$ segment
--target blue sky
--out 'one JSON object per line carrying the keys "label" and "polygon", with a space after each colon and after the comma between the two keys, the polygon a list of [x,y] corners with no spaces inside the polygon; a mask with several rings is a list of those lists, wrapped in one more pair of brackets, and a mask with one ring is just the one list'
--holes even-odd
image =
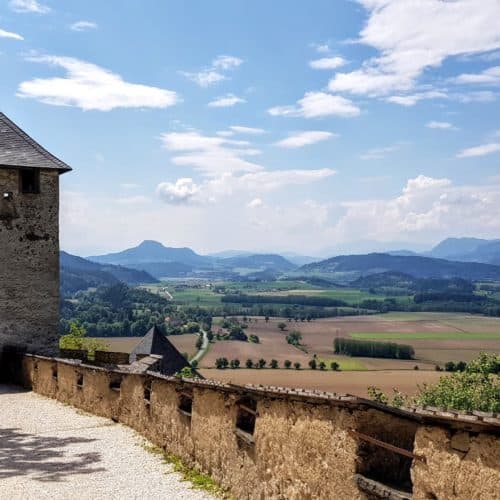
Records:
{"label": "blue sky", "polygon": [[316,255],[397,247],[426,248],[448,236],[500,237],[500,0],[463,0],[445,2],[436,0],[282,1],[103,1],[7,0],[0,7],[0,94],[2,111],[75,170],[61,178],[61,239],[63,248],[82,255],[123,248],[149,238],[206,252],[232,248],[259,251],[293,251]]}

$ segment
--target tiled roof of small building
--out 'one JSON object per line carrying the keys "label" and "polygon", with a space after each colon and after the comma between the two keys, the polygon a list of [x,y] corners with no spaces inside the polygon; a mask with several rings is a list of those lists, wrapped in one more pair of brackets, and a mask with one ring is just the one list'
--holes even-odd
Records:
{"label": "tiled roof of small building", "polygon": [[29,136],[8,118],[7,116],[0,112],[0,168],[5,167],[12,167],[16,168],[23,167],[57,170],[63,173],[72,169],[67,164],[55,157]]}

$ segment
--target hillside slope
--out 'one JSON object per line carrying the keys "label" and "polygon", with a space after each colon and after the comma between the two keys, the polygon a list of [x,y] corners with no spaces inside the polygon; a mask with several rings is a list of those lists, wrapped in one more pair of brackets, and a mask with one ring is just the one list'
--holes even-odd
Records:
{"label": "hillside slope", "polygon": [[352,281],[361,276],[390,271],[404,273],[417,278],[445,278],[458,277],[470,280],[500,280],[500,266],[473,262],[460,262],[421,256],[398,256],[385,254],[373,253],[364,255],[352,255],[338,256],[315,263],[306,265],[300,268],[301,272],[320,274],[333,274],[344,275],[345,281]]}

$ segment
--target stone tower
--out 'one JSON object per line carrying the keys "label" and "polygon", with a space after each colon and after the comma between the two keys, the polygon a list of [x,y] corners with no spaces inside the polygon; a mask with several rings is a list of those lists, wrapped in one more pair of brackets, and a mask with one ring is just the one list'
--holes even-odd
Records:
{"label": "stone tower", "polygon": [[0,364],[2,355],[13,350],[46,355],[55,355],[58,349],[59,291],[59,175],[70,170],[69,166],[49,153],[0,112]]}

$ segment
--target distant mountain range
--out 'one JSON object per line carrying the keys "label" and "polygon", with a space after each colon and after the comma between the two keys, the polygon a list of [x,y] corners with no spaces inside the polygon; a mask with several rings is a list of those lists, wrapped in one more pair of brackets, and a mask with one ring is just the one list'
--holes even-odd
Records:
{"label": "distant mountain range", "polygon": [[328,279],[342,283],[348,283],[360,277],[383,272],[405,273],[416,278],[442,278],[459,277],[471,280],[500,279],[500,240],[490,240],[474,238],[447,238],[429,251],[417,253],[409,249],[403,249],[357,255],[342,255],[322,260],[293,253],[275,254],[256,254],[251,252],[232,250],[209,255],[200,255],[188,247],[180,248],[168,247],[159,242],[147,240],[134,247],[118,252],[89,257],[85,259],[61,252],[61,265],[63,285],[72,288],[86,285],[93,286],[119,281],[131,284],[145,283],[168,277],[194,277],[234,279],[272,279],[283,275],[300,276],[311,276],[325,275]]}
{"label": "distant mountain range", "polygon": [[122,265],[131,268],[145,271],[158,278],[169,277],[186,277],[190,276],[207,277],[213,277],[224,273],[227,278],[232,275],[245,275],[264,272],[274,274],[293,270],[298,266],[278,254],[256,254],[234,251],[229,251],[209,256],[200,255],[189,248],[179,248],[167,247],[156,241],[146,240],[137,246],[120,252],[88,257],[89,261],[104,264]]}
{"label": "distant mountain range", "polygon": [[147,272],[109,264],[105,265],[98,264],[77,256],[61,251],[60,254],[60,285],[62,294],[71,293],[82,290],[103,285],[111,285],[119,282],[123,282],[132,285],[137,285],[143,283],[153,283],[159,281]]}
{"label": "distant mountain range", "polygon": [[339,256],[303,266],[297,271],[303,273],[323,274],[332,275],[341,282],[348,282],[353,281],[362,276],[390,271],[408,274],[416,278],[447,278],[458,277],[469,280],[500,280],[500,266],[475,262],[461,262],[429,257],[401,255],[392,255],[380,253],[371,253],[373,254]]}

